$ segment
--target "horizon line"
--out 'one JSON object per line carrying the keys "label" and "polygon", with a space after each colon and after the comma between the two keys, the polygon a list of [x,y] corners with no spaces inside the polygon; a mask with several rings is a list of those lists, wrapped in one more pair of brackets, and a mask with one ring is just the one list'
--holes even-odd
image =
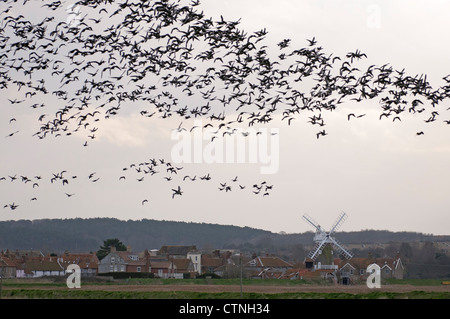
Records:
{"label": "horizon line", "polygon": [[[264,229],[247,226],[241,226],[229,224],[224,224],[212,223],[188,221],[166,220],[151,219],[147,218],[135,219],[130,218],[128,219],[123,219],[115,217],[76,217],[54,218],[21,219],[0,220],[0,223],[5,222],[10,222],[31,221],[29,222],[48,220],[77,220],[110,219],[125,222],[131,221],[135,222],[146,221],[167,222],[193,224],[200,224],[223,226],[230,226],[240,228],[248,228],[268,232],[272,234],[281,235],[292,235],[308,233],[315,233],[311,230],[295,233],[286,232],[282,231],[276,232]],[[338,233],[362,232],[367,231],[375,231],[397,233],[411,233],[420,234],[426,236],[441,237],[450,236],[450,234],[440,234],[428,233],[417,231],[405,230],[399,231],[395,231],[387,229],[362,229],[358,230],[340,231]]]}

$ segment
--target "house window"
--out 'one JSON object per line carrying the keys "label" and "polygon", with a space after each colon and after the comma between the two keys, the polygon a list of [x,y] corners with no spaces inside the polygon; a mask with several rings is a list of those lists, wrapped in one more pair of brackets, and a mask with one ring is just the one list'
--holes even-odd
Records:
{"label": "house window", "polygon": [[387,274],[391,273],[390,272],[389,268],[386,268],[385,273]]}
{"label": "house window", "polygon": [[364,269],[360,269],[360,275],[364,275],[365,271]]}
{"label": "house window", "polygon": [[115,257],[111,257],[111,263],[115,263]]}
{"label": "house window", "polygon": [[141,272],[141,267],[137,267],[137,272]]}

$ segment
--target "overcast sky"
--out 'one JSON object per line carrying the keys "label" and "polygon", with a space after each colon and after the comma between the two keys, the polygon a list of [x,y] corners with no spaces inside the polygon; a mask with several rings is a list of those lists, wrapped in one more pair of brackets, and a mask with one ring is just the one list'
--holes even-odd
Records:
{"label": "overcast sky", "polygon": [[[6,100],[16,98],[16,88],[1,91],[0,137],[19,130],[13,137],[1,138],[0,177],[6,177],[0,183],[0,220],[22,219],[112,217],[122,219],[152,219],[210,223],[251,227],[277,232],[297,233],[312,230],[300,217],[306,213],[328,230],[342,210],[349,216],[341,228],[342,232],[366,229],[419,232],[448,235],[450,222],[450,126],[442,121],[450,119],[447,112],[438,122],[427,124],[421,118],[405,115],[401,121],[379,120],[380,110],[377,100],[341,105],[335,112],[324,114],[328,136],[316,139],[317,128],[306,123],[307,117],[294,120],[290,126],[277,120],[264,128],[269,132],[276,132],[269,147],[273,161],[278,160],[278,169],[272,174],[261,174],[261,158],[255,163],[196,163],[182,163],[176,180],[167,181],[157,175],[138,181],[140,177],[129,165],[161,158],[175,162],[172,152],[179,141],[173,140],[171,133],[180,123],[179,119],[145,119],[138,114],[125,112],[98,124],[97,138],[83,148],[86,137],[77,135],[39,140],[31,135],[39,129],[37,113],[51,114],[54,109],[32,110],[28,107],[13,105]],[[200,7],[206,15],[215,19],[240,20],[240,28],[252,33],[266,27],[268,32],[267,43],[273,45],[285,38],[292,39],[291,47],[306,47],[308,39],[315,38],[327,53],[341,55],[359,49],[367,55],[370,64],[382,65],[386,63],[413,76],[426,73],[431,84],[437,87],[443,84],[442,78],[450,73],[450,45],[448,41],[450,3],[446,1],[349,1],[314,0],[308,1],[204,1]],[[51,174],[64,171],[69,180],[69,185],[50,183]],[[43,176],[38,188],[19,182],[20,176],[34,177]],[[268,196],[254,195],[252,185],[273,185]],[[367,115],[354,121],[347,121],[349,112]],[[220,182],[234,187],[231,192],[219,191]],[[180,185],[184,195],[172,197],[172,189]],[[197,176],[196,181],[182,180],[185,175]],[[200,181],[199,177],[210,173],[210,181]],[[2,207],[13,203],[20,206],[14,210]],[[19,179],[13,182],[8,178],[15,175]],[[417,131],[424,131],[425,135],[417,136]],[[238,184],[247,187],[240,191]],[[279,142],[279,153],[274,149]],[[18,121],[9,123],[14,116]],[[93,179],[87,177],[95,172]]]}

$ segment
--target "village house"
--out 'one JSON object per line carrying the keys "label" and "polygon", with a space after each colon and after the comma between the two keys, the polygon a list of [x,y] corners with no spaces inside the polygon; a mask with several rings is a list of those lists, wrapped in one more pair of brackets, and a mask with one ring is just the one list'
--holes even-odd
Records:
{"label": "village house", "polygon": [[0,277],[5,278],[16,278],[17,269],[17,265],[15,261],[5,256],[1,255],[0,256]]}
{"label": "village house", "polygon": [[374,258],[371,257],[367,258],[353,258],[349,260],[341,261],[338,272],[339,278],[339,282],[343,284],[349,284],[360,281],[365,281],[369,275],[367,272],[367,267],[372,264],[377,264],[380,268],[381,272],[380,274],[382,279],[391,279],[389,278],[403,279],[404,273],[404,267],[402,263],[400,258]]}
{"label": "village house", "polygon": [[47,276],[65,276],[66,272],[64,267],[60,263],[57,256],[41,256],[39,257],[30,257],[25,260],[23,264],[25,277],[29,277],[36,278]]}
{"label": "village house", "polygon": [[180,258],[189,258],[187,257],[189,253],[198,252],[198,251],[195,245],[186,246],[180,245],[168,245],[166,246],[162,246],[158,252],[159,257],[160,256],[165,256],[167,260],[171,259],[172,257],[173,259]]}
{"label": "village house", "polygon": [[71,264],[77,264],[80,268],[82,277],[91,276],[96,276],[98,267],[98,257],[93,253],[72,253],[66,252],[58,257],[56,254],[49,254],[45,256],[40,252],[32,251],[19,251],[11,252],[9,250],[1,253],[0,262],[0,267],[3,260],[5,278],[22,278],[26,277],[30,278],[34,278],[46,276],[65,276],[67,267]]}
{"label": "village house", "polygon": [[79,266],[81,273],[81,277],[92,277],[97,275],[98,267],[99,260],[95,253],[70,253],[66,251],[61,255],[59,256],[58,260],[60,265],[65,269],[71,264],[75,264]]}
{"label": "village house", "polygon": [[293,265],[290,263],[285,261],[278,257],[271,257],[268,256],[264,257],[257,257],[251,260],[245,264],[245,270],[251,278],[259,278],[263,279],[270,278],[281,278],[286,272],[288,270],[293,268]]}
{"label": "village house", "polygon": [[216,249],[212,253],[202,254],[201,257],[201,265],[199,275],[207,273],[213,273],[219,276],[229,275],[235,272],[234,268],[235,262],[232,257],[233,257],[233,250],[222,250]]}
{"label": "village house", "polygon": [[199,258],[201,254],[197,249],[195,245],[163,245],[151,261],[151,272],[157,276],[163,278],[194,278],[200,263]]}
{"label": "village house", "polygon": [[174,273],[183,275],[183,278],[195,278],[195,274],[194,265],[191,260],[192,259],[186,258],[179,258],[175,259],[171,259],[174,266],[175,271]]}
{"label": "village house", "polygon": [[98,273],[123,272],[150,272],[150,255],[147,250],[142,259],[140,258],[138,253],[133,253],[129,246],[126,251],[117,251],[114,245],[111,249],[109,254],[103,258],[98,262]]}
{"label": "village house", "polygon": [[31,250],[27,251],[20,251],[16,249],[14,252],[8,250],[0,252],[0,267],[3,263],[3,270],[5,278],[13,278],[34,277],[34,273],[27,269],[27,274],[25,273],[26,261],[35,258],[40,258],[45,256],[39,251],[35,251]]}
{"label": "village house", "polygon": [[199,275],[206,274],[213,274],[226,278],[234,278],[242,275],[246,277],[263,279],[270,278],[284,279],[327,278],[341,284],[350,284],[364,281],[368,278],[367,267],[371,264],[376,264],[380,267],[382,279],[394,278],[403,279],[405,270],[401,258],[353,258],[346,260],[335,258],[326,264],[306,258],[301,266],[292,264],[274,256],[254,256],[244,261],[240,255],[228,250],[216,250],[204,253],[198,250],[194,245],[188,246],[163,246],[159,249],[145,250],[138,253],[132,251],[131,246],[125,251],[118,251],[112,246],[110,253],[99,261],[95,253],[72,253],[67,251],[60,255],[52,254],[44,255],[37,251],[1,251],[0,258],[0,267],[3,278],[36,278],[46,276],[67,276],[66,270],[69,265],[75,264],[80,267],[82,277],[94,276],[104,273],[118,272],[141,273],[150,273],[157,277],[164,278],[194,278]]}
{"label": "village house", "polygon": [[129,246],[127,251],[118,251],[112,246],[110,253],[98,262],[98,273],[122,272],[145,273],[151,273],[160,278],[175,278],[194,277],[195,272],[193,262],[185,255],[193,246],[163,246],[162,250],[156,251],[154,250],[150,251],[146,250],[140,253],[134,253]]}
{"label": "village house", "polygon": [[152,266],[150,270],[150,272],[154,274],[156,277],[163,278],[174,278],[178,276],[179,275],[175,275],[175,267],[173,261],[163,260],[152,261]]}
{"label": "village house", "polygon": [[286,271],[283,275],[278,278],[281,279],[300,280],[307,279],[318,279],[323,278],[321,273],[316,271],[311,271],[311,269],[298,266],[294,266],[294,268],[288,269]]}
{"label": "village house", "polygon": [[186,257],[190,259],[193,265],[193,272],[197,274],[201,275],[202,271],[202,253],[198,251],[189,251]]}
{"label": "village house", "polygon": [[307,272],[299,270],[298,275],[291,275],[299,279],[314,276],[321,277],[325,279],[332,279],[338,283],[346,285],[359,282],[366,281],[370,274],[367,271],[367,267],[372,264],[376,264],[380,267],[382,279],[392,278],[403,279],[404,275],[404,267],[400,258],[374,258],[370,257],[366,258],[354,258],[342,260],[339,258],[334,258],[330,265],[324,265],[319,262],[315,262],[307,257],[305,260],[305,268]]}
{"label": "village house", "polygon": [[165,260],[152,260],[150,264],[151,265],[150,270],[154,275],[160,278],[174,278],[178,279],[189,278],[195,278],[195,273],[193,264],[191,260],[186,258],[175,258],[177,259]]}
{"label": "village house", "polygon": [[225,264],[225,263],[224,259],[219,257],[215,256],[202,255],[201,262],[201,272],[198,274],[211,273],[216,273],[217,275],[217,269]]}

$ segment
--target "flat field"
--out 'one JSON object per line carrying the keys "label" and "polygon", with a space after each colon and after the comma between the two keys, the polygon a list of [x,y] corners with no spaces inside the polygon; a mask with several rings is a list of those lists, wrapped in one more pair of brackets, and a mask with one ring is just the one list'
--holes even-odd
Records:
{"label": "flat field", "polygon": [[297,280],[244,280],[241,287],[239,280],[213,279],[139,279],[99,281],[94,280],[82,281],[81,288],[68,289],[62,277],[55,279],[25,279],[3,280],[2,298],[35,299],[175,299],[241,299],[275,299],[450,299],[450,285],[443,284],[443,280],[412,280],[384,282],[379,289],[370,289],[364,283],[346,286],[320,282],[312,282]]}

